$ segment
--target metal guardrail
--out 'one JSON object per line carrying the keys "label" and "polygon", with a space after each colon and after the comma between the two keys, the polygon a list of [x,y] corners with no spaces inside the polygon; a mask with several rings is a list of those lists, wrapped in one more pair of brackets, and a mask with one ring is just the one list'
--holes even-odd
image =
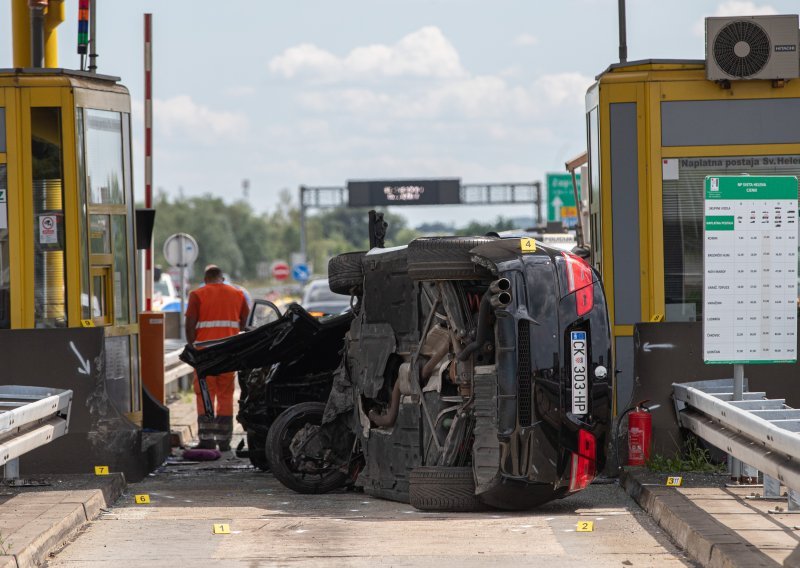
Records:
{"label": "metal guardrail", "polygon": [[26,386],[0,386],[0,465],[4,466],[4,475],[7,480],[19,477],[19,457],[24,454],[49,442],[67,433],[73,392],[68,390]]}
{"label": "metal guardrail", "polygon": [[788,488],[788,507],[790,511],[800,511],[800,410],[787,406],[784,399],[768,399],[765,392],[748,392],[746,383],[740,400],[734,400],[734,379],[717,380],[685,383],[673,383],[673,391],[680,424],[711,444],[723,450],[743,463],[764,473],[764,498],[780,498],[781,483]]}
{"label": "metal guardrail", "polygon": [[185,363],[178,358],[182,350],[177,350],[165,354],[164,361],[164,377],[165,387],[169,387],[168,390],[177,390],[177,385],[174,385],[179,379],[185,376],[192,375],[194,371],[193,367]]}

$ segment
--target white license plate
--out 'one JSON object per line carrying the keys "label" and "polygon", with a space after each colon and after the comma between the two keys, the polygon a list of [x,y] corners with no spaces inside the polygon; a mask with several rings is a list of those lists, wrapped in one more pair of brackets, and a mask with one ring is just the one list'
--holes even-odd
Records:
{"label": "white license plate", "polygon": [[583,331],[574,331],[570,333],[571,353],[572,399],[572,413],[578,415],[583,415],[588,413],[588,384],[587,375],[588,363],[587,340],[587,333]]}

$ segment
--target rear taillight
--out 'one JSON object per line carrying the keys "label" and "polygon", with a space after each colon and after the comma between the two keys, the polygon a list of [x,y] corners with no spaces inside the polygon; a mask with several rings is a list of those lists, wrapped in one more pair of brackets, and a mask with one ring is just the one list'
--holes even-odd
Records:
{"label": "rear taillight", "polygon": [[575,293],[576,297],[577,316],[582,316],[592,310],[594,294],[592,269],[584,260],[577,256],[563,251],[563,255],[566,261],[566,265],[569,293]]}
{"label": "rear taillight", "polygon": [[572,454],[570,485],[569,491],[576,491],[584,489],[589,485],[596,475],[596,439],[591,433],[585,430],[579,430],[578,435],[578,451]]}

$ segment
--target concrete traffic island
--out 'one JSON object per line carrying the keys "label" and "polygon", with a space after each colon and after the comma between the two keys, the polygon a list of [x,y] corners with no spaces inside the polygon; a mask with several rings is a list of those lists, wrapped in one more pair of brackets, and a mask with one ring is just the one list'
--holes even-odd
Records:
{"label": "concrete traffic island", "polygon": [[[800,566],[800,516],[786,513],[786,500],[774,501],[746,498],[754,493],[761,494],[763,488],[727,487],[728,476],[685,473],[655,473],[642,468],[629,468],[619,477],[622,487],[670,536],[690,557],[705,567],[719,568],[754,567]],[[668,475],[683,475],[683,484],[679,487],[665,486]],[[781,509],[776,513],[768,513],[777,506]]]}
{"label": "concrete traffic island", "polygon": [[0,494],[0,568],[24,568],[38,566],[46,560],[48,556],[73,538],[89,522],[97,518],[103,510],[112,505],[122,494],[126,485],[124,477],[120,472],[102,476],[88,475],[55,475],[42,479],[51,485],[35,487],[7,487]]}

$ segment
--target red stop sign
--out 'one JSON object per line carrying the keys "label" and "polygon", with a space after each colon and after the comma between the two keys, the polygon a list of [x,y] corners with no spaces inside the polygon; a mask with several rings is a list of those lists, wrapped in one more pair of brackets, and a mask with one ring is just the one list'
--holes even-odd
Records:
{"label": "red stop sign", "polygon": [[281,261],[277,261],[272,264],[271,271],[273,278],[277,280],[283,280],[287,279],[290,275],[290,269],[289,265],[285,262]]}

